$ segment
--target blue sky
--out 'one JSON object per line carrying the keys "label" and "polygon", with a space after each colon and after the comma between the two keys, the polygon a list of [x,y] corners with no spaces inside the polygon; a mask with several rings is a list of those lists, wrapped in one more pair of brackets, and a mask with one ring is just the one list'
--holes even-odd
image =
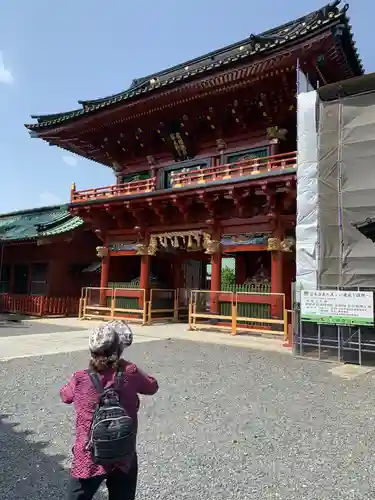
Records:
{"label": "blue sky", "polygon": [[[78,100],[101,97],[126,89],[133,78],[143,76],[233,42],[300,16],[324,5],[324,0],[296,1],[267,0],[263,2],[251,2],[247,0],[193,0],[178,2],[172,0],[129,2],[122,0],[66,0],[62,3],[43,0],[0,0],[0,162],[1,182],[0,213],[68,201],[70,187],[73,181],[81,188],[98,187],[115,182],[111,170],[96,163],[74,157],[37,139],[31,139],[22,124],[30,122],[30,115],[65,111],[76,107]],[[375,16],[375,3],[368,0],[357,0],[352,2],[349,12],[359,50],[367,72],[375,71],[375,57],[371,43],[371,24]]]}

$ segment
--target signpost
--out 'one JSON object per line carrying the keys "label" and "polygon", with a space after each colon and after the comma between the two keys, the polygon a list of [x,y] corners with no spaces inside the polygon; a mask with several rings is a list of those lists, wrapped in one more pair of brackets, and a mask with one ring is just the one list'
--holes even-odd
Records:
{"label": "signpost", "polygon": [[374,326],[374,299],[372,291],[347,291],[325,290],[301,290],[301,321],[323,324],[356,326]]}

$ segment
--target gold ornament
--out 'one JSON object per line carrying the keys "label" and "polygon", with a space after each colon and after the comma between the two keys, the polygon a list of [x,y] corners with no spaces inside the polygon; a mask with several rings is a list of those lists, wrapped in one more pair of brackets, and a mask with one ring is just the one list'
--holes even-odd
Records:
{"label": "gold ornament", "polygon": [[148,255],[154,256],[156,254],[158,246],[157,238],[155,236],[151,236],[150,241],[148,248]]}
{"label": "gold ornament", "polygon": [[270,251],[276,251],[280,250],[280,247],[281,243],[279,238],[277,238],[271,237],[273,238],[268,238],[268,245],[267,250]]}
{"label": "gold ornament", "polygon": [[137,243],[136,246],[136,254],[139,255],[148,255],[148,248],[147,244],[143,243]]}
{"label": "gold ornament", "polygon": [[204,249],[205,247],[205,253],[210,255],[221,252],[220,251],[221,245],[220,246],[220,241],[216,240],[213,240],[211,236],[207,233],[204,233],[203,240],[204,238],[203,245]]}
{"label": "gold ornament", "polygon": [[101,258],[107,257],[109,252],[107,247],[101,246],[97,246],[99,247],[96,247],[97,256]]}
{"label": "gold ornament", "polygon": [[291,238],[287,238],[281,242],[280,247],[281,251],[286,252],[292,252],[292,248],[294,244],[294,240]]}

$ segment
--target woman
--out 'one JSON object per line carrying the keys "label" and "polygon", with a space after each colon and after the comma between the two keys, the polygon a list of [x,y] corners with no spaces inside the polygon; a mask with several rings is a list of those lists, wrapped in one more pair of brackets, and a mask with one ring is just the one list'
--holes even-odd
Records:
{"label": "woman", "polygon": [[[96,463],[89,445],[91,434],[91,427],[95,412],[101,399],[101,395],[93,383],[93,376],[99,378],[102,388],[107,389],[113,387],[118,395],[119,403],[137,427],[137,414],[139,407],[139,399],[138,394],[153,395],[158,391],[158,384],[156,379],[144,373],[134,364],[121,358],[124,349],[131,345],[133,338],[132,331],[124,321],[113,321],[96,328],[92,333],[89,340],[89,346],[91,357],[89,364],[89,369],[80,370],[74,373],[70,380],[60,391],[61,400],[67,404],[74,404],[76,416],[75,425],[75,441],[73,449],[73,459],[68,494],[68,500],[91,500],[99,488],[102,482],[106,481],[110,500],[135,500],[138,469],[136,450],[131,458],[109,465],[105,465]],[[122,374],[121,381],[117,386],[118,372]]]}

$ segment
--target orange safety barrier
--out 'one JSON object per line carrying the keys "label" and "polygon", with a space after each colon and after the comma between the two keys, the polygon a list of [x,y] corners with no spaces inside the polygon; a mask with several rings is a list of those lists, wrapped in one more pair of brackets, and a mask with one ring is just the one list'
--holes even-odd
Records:
{"label": "orange safety barrier", "polygon": [[148,305],[146,291],[145,289],[129,288],[112,288],[86,287],[82,290],[80,302],[79,319],[91,319],[95,318],[106,319],[127,319],[132,322],[137,322],[143,325],[147,325],[147,317]]}
{"label": "orange safety barrier", "polygon": [[150,289],[149,294],[150,298],[147,305],[148,309],[148,318],[147,322],[150,326],[153,322],[160,321],[178,321],[179,304],[178,295],[178,290],[174,289]]}
{"label": "orange safety barrier", "polygon": [[[189,330],[208,329],[219,329],[230,330],[233,336],[242,331],[246,332],[282,336],[286,341],[288,337],[288,320],[287,311],[285,308],[285,294],[279,294],[252,292],[235,292],[200,290],[193,290],[190,295],[189,312]],[[258,303],[263,304],[268,304],[270,308],[270,313],[260,317],[248,315],[249,305]],[[215,312],[211,311],[211,304],[215,304]]]}

